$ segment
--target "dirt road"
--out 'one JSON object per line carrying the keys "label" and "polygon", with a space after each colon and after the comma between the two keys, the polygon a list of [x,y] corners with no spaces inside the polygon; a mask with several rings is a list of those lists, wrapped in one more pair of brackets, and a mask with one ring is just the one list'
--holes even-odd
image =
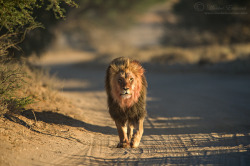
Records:
{"label": "dirt road", "polygon": [[63,94],[72,100],[81,110],[72,110],[71,114],[86,123],[82,127],[92,133],[84,138],[89,143],[78,149],[77,147],[72,151],[64,153],[60,159],[55,160],[52,164],[63,165],[158,165],[178,164],[195,165],[206,164],[239,165],[250,165],[250,89],[250,79],[249,75],[212,74],[206,73],[176,73],[172,74],[151,70],[150,65],[146,68],[147,72],[146,75],[149,85],[147,107],[148,115],[144,123],[145,130],[140,147],[135,149],[121,149],[115,148],[118,142],[118,138],[115,126],[108,113],[106,102],[106,96],[104,88],[105,65],[85,65],[88,63],[77,61],[52,64],[54,63],[43,63],[43,66],[50,67],[52,73],[57,73],[57,76],[64,81],[64,87]]}

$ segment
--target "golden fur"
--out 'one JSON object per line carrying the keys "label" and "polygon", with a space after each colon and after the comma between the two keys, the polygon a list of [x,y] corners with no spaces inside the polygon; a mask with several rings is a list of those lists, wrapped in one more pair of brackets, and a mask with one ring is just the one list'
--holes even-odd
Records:
{"label": "golden fur", "polygon": [[[143,131],[143,122],[146,115],[146,109],[145,111],[146,103],[146,93],[147,83],[144,74],[144,70],[140,63],[136,61],[121,57],[113,60],[110,64],[107,70],[106,77],[106,91],[108,98],[108,102],[109,112],[113,120],[115,121],[120,139],[120,144],[119,142],[118,147],[126,147],[129,145],[136,148],[139,144]],[[133,128],[137,131],[133,134]]]}

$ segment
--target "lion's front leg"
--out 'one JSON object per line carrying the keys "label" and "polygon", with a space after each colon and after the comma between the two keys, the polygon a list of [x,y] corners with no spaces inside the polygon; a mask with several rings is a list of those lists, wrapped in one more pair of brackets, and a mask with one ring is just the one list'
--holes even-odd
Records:
{"label": "lion's front leg", "polygon": [[143,126],[144,119],[141,119],[135,123],[135,129],[136,131],[132,138],[131,145],[132,148],[135,148],[139,146],[141,139],[142,136],[144,131]]}
{"label": "lion's front leg", "polygon": [[130,142],[132,139],[133,135],[133,131],[134,127],[132,123],[130,122],[128,122],[127,133],[128,141]]}
{"label": "lion's front leg", "polygon": [[120,140],[119,144],[116,146],[119,148],[125,148],[130,147],[130,144],[128,140],[127,133],[127,128],[126,123],[124,124],[118,123],[120,122],[115,121],[115,122],[117,129]]}

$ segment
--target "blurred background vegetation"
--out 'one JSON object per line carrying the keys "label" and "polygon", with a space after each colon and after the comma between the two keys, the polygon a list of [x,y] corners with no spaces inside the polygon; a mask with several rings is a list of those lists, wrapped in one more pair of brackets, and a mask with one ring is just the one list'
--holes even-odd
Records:
{"label": "blurred background vegetation", "polygon": [[[50,0],[40,1],[35,0],[23,1],[1,1],[1,36],[9,32],[18,32],[18,40],[12,36],[7,36],[15,43],[19,43],[18,46],[22,49],[9,49],[11,54],[17,56],[29,56],[33,54],[40,56],[44,52],[50,49],[61,49],[66,47],[83,51],[91,51],[100,54],[119,54],[125,56],[129,56],[133,54],[139,54],[146,49],[153,53],[157,47],[161,50],[168,47],[175,47],[168,50],[179,50],[177,51],[163,51],[162,55],[156,54],[151,58],[155,63],[158,57],[162,63],[162,57],[165,63],[179,61],[183,55],[188,47],[192,53],[194,48],[198,48],[204,46],[212,46],[218,49],[222,46],[223,54],[233,54],[232,49],[226,50],[227,46],[235,44],[247,44],[250,40],[250,18],[249,14],[250,2],[246,0],[232,1],[234,0],[194,0],[190,1],[180,0],[146,0],[142,1],[126,0],[83,0],[77,1],[77,5],[71,0],[60,0],[54,1]],[[207,60],[211,53],[205,57],[201,57],[201,64]],[[25,37],[20,44],[19,42],[22,36],[19,32],[25,33]],[[194,57],[201,56],[194,53]],[[127,49],[125,54],[123,47]],[[77,8],[72,8],[72,6],[78,6]],[[199,60],[194,60],[195,62],[199,63]],[[208,63],[213,62],[212,58]],[[60,17],[64,20],[56,19]],[[164,54],[171,54],[169,56]]]}
{"label": "blurred background vegetation", "polygon": [[64,1],[58,1],[57,5],[64,9],[61,12],[65,14],[65,19],[57,19],[53,15],[62,16],[58,11],[51,10],[51,1],[44,1],[42,4],[38,3],[38,7],[34,7],[31,17],[34,18],[35,26],[44,26],[27,32],[24,41],[17,45],[22,49],[11,49],[10,53],[18,57],[34,55],[40,56],[49,50],[57,50],[70,49],[82,52],[90,52],[98,56],[99,61],[106,62],[117,56],[123,56],[136,57],[143,62],[172,66],[179,65],[195,65],[201,67],[219,67],[215,64],[223,65],[227,68],[229,67],[233,70],[242,70],[242,62],[245,69],[249,70],[249,65],[250,19],[249,10],[250,6],[250,2],[246,0],[232,1],[234,0],[194,0],[190,1],[180,0],[146,0],[142,1],[124,0],[82,0],[77,2],[78,8],[72,8],[75,4],[67,5]]}
{"label": "blurred background vegetation", "polygon": [[[183,0],[145,0],[141,1],[129,0],[81,0],[77,1],[69,0],[21,0],[17,1],[5,0],[0,0],[0,93],[1,94],[0,101],[1,109],[3,114],[11,110],[22,110],[25,105],[33,102],[33,96],[38,92],[30,93],[32,90],[16,93],[30,80],[37,80],[29,78],[37,77],[36,74],[32,74],[33,68],[25,63],[23,63],[22,57],[38,56],[42,56],[49,51],[54,51],[53,56],[56,56],[58,51],[68,50],[86,53],[91,53],[95,58],[93,63],[107,63],[115,57],[120,56],[133,57],[145,64],[167,67],[167,71],[173,71],[177,68],[182,71],[207,69],[218,72],[218,71],[238,73],[250,73],[250,2],[246,0],[193,0],[189,1]],[[15,61],[11,58],[15,57]],[[36,83],[31,85],[34,87]]]}

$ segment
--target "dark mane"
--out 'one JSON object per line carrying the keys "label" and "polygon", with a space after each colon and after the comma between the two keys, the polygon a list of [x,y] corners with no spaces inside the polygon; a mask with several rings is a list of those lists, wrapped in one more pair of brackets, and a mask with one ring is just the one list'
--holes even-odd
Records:
{"label": "dark mane", "polygon": [[[119,58],[112,61],[106,71],[106,76],[105,85],[106,91],[108,98],[108,102],[109,112],[113,120],[115,120],[121,122],[123,125],[127,120],[132,121],[137,121],[140,119],[144,118],[146,115],[146,109],[145,111],[146,105],[147,83],[144,73],[141,77],[142,81],[142,87],[140,93],[140,95],[137,102],[129,108],[121,108],[118,102],[114,100],[111,94],[110,78],[111,74],[111,66],[114,67],[114,65],[118,68],[122,65],[127,63],[125,62],[128,59],[126,58]],[[138,61],[131,61],[137,63],[141,66]]]}

